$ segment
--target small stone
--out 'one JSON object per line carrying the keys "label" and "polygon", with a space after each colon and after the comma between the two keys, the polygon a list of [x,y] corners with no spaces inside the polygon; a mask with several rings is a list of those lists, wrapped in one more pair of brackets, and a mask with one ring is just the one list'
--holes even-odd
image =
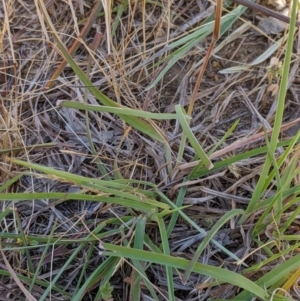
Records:
{"label": "small stone", "polygon": [[256,26],[264,32],[264,33],[268,35],[273,34],[277,34],[282,33],[285,29],[287,25],[287,24],[273,17],[268,17],[259,21],[258,26]]}

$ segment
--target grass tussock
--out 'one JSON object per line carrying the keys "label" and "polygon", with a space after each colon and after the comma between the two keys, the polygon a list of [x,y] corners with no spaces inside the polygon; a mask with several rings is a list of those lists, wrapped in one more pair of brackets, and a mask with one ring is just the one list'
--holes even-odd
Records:
{"label": "grass tussock", "polygon": [[[31,1],[9,0],[0,2],[1,27],[0,38],[0,191],[0,294],[4,300],[208,300],[299,300],[299,171],[299,65],[300,41],[298,27],[288,27],[285,33],[276,35],[264,33],[252,17],[253,12],[240,5],[218,2],[215,15],[215,4],[202,1],[81,1]],[[291,8],[291,25],[296,23],[296,3]]]}

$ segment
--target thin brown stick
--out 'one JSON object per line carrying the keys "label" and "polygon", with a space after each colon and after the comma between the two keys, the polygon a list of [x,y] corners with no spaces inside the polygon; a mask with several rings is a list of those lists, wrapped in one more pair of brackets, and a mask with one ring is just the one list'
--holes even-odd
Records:
{"label": "thin brown stick", "polygon": [[[80,40],[85,38],[89,32],[102,7],[102,2],[100,1],[96,1],[95,5],[87,21],[81,31],[78,39],[75,40],[73,44],[68,51],[70,55],[71,55],[76,52],[80,45]],[[51,88],[54,82],[60,74],[64,68],[66,64],[67,63],[65,59],[64,59],[48,81],[45,87],[45,89],[47,89]]]}
{"label": "thin brown stick", "polygon": [[[231,0],[236,3],[247,7],[253,10],[255,10],[262,13],[262,14],[273,17],[279,20],[288,24],[290,24],[290,19],[289,17],[284,15],[279,12],[274,11],[256,3],[251,2],[246,0]],[[299,27],[300,27],[300,22],[298,21],[296,21],[296,26]]]}
{"label": "thin brown stick", "polygon": [[[219,157],[226,154],[227,153],[254,143],[264,139],[265,135],[264,132],[260,132],[250,137],[239,140],[224,148],[220,150],[215,152],[209,157],[211,160]],[[179,166],[178,167],[179,170],[187,170],[191,168],[193,168],[199,164],[200,160],[199,160],[188,163],[185,163]],[[298,119],[293,120],[290,122],[286,123],[281,126],[281,132],[283,132],[295,125],[299,123],[300,123],[300,118],[296,118]],[[269,129],[271,130],[266,130],[266,133],[269,137],[272,133],[274,129]]]}
{"label": "thin brown stick", "polygon": [[195,102],[198,91],[205,71],[210,57],[216,41],[218,40],[220,31],[220,26],[222,11],[222,6],[223,0],[217,0],[215,23],[214,28],[212,40],[210,45],[208,49],[201,69],[198,75],[194,89],[191,98],[187,113],[190,117],[191,116]]}
{"label": "thin brown stick", "polygon": [[[208,49],[201,69],[197,78],[196,84],[193,91],[190,104],[188,108],[188,110],[187,114],[191,116],[193,109],[197,94],[205,71],[210,57],[215,44],[219,37],[220,32],[221,18],[222,14],[223,0],[217,0],[216,5],[215,20],[214,29],[213,33],[212,40]],[[197,253],[195,253],[182,278],[183,282],[186,282],[189,277],[192,270],[194,266],[198,259],[198,257]]]}

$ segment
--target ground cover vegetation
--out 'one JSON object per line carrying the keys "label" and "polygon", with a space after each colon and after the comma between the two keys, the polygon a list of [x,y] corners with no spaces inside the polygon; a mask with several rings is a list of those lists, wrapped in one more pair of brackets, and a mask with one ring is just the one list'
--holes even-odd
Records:
{"label": "ground cover vegetation", "polygon": [[94,1],[90,0],[1,0],[0,5],[1,20],[0,47],[0,200],[2,209],[0,215],[0,300],[7,300],[218,300],[300,300],[299,183],[299,143],[300,95],[299,76],[300,34],[296,23],[298,3],[273,2],[259,4],[272,10],[287,8],[289,25],[281,23],[281,30],[274,31],[275,20],[231,1],[139,0]]}

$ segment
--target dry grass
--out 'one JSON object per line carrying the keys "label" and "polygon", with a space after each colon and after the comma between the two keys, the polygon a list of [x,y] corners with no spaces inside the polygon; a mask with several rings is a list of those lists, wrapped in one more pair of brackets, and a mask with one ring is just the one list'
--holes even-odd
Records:
{"label": "dry grass", "polygon": [[[161,191],[175,199],[185,176],[190,170],[195,151],[186,144],[182,163],[175,165],[182,133],[179,121],[150,121],[167,136],[173,162],[166,162],[163,146],[133,129],[110,113],[88,112],[89,127],[95,150],[89,144],[85,112],[60,107],[56,104],[62,100],[84,102],[85,88],[69,66],[65,66],[50,87],[49,80],[61,63],[62,57],[36,5],[40,1],[4,0],[0,3],[1,22],[0,45],[0,148],[4,150],[0,167],[0,187],[23,171],[7,158],[13,157],[91,178],[103,178],[95,162],[97,158],[103,161],[108,177],[147,181],[157,184]],[[93,0],[49,1],[48,12],[62,41],[70,49],[75,41],[79,42],[72,55],[79,67],[88,74],[91,81],[103,93],[124,106],[149,112],[174,113],[176,103],[188,106],[199,69],[199,61],[204,57],[211,38],[194,47],[175,64],[155,87],[147,90],[165,66],[155,64],[167,56],[169,43],[193,31],[214,9],[209,2],[195,1],[128,1],[103,1],[100,16],[94,18],[91,29],[82,34],[83,26],[92,13]],[[226,158],[258,147],[265,141],[261,124],[272,125],[275,112],[273,104],[275,96],[270,95],[267,70],[268,60],[246,71],[233,74],[219,74],[222,69],[251,62],[267,49],[269,41],[275,37],[258,36],[251,27],[215,53],[210,60],[198,93],[192,116],[191,128],[197,139],[207,151],[224,136],[235,121],[240,118],[240,123],[213,158]],[[264,157],[258,156],[231,165],[208,176],[188,182],[184,204],[192,205],[184,211],[200,226],[208,230],[224,214],[234,208],[245,208],[249,201],[260,173]],[[64,202],[60,200],[43,199],[38,201],[2,202],[2,211],[11,206],[17,211],[25,235],[49,235],[56,220],[55,236],[59,240],[65,238],[79,239],[88,233],[98,224],[110,218],[128,215],[127,208],[85,201]],[[245,261],[249,264],[259,263],[265,255],[250,239],[250,233],[260,213],[259,210],[240,228],[233,219],[228,227],[220,230],[214,239],[240,258],[256,252]],[[192,275],[185,285],[178,277],[174,279],[176,296],[181,300],[206,300],[207,297],[229,299],[238,294],[235,286],[213,286],[207,276]],[[26,174],[2,192],[77,192],[79,188],[53,178]],[[300,43],[297,42],[286,105],[284,119],[288,126],[282,130],[282,136],[293,136],[300,123],[288,123],[299,117],[299,63]],[[203,236],[179,219],[169,240],[172,255],[191,259]],[[60,245],[46,255],[38,278],[48,281],[56,275],[73,248]],[[128,288],[132,282],[130,265],[122,263],[110,282],[114,289],[114,300],[129,300]],[[87,254],[82,250],[56,285],[70,295],[74,290]],[[233,263],[229,257],[214,247],[208,246],[199,261],[215,266],[239,272],[243,269]],[[6,271],[9,263],[15,273],[26,275],[26,265],[23,252],[4,251],[0,264],[0,268]],[[21,294],[19,283],[2,275],[0,290],[3,300],[25,300],[28,283]],[[166,295],[166,274],[157,266],[149,271],[150,278],[161,295]],[[19,233],[19,226],[11,214],[1,220],[1,233]],[[95,246],[85,277],[93,272],[93,268],[103,261]],[[156,227],[149,223],[147,232],[159,246],[160,241]],[[274,267],[270,264],[258,273],[248,273],[247,278],[254,280]],[[123,237],[113,235],[105,240],[117,244],[132,235],[130,231]],[[38,301],[45,288],[35,284],[31,292]],[[53,290],[51,300],[68,300],[70,296]],[[94,300],[97,283],[86,292],[83,300]],[[35,268],[44,250],[36,250],[30,255]],[[222,38],[219,43],[231,35],[245,21],[239,20]],[[99,47],[94,51],[90,48],[97,36],[97,29],[102,33]],[[298,223],[294,222],[289,234],[298,233]],[[97,105],[98,101],[88,93],[88,103]],[[251,11],[242,17],[251,20]],[[107,230],[114,230],[113,225],[109,225]],[[12,247],[17,243],[10,240]],[[279,258],[277,264],[285,260]]]}

